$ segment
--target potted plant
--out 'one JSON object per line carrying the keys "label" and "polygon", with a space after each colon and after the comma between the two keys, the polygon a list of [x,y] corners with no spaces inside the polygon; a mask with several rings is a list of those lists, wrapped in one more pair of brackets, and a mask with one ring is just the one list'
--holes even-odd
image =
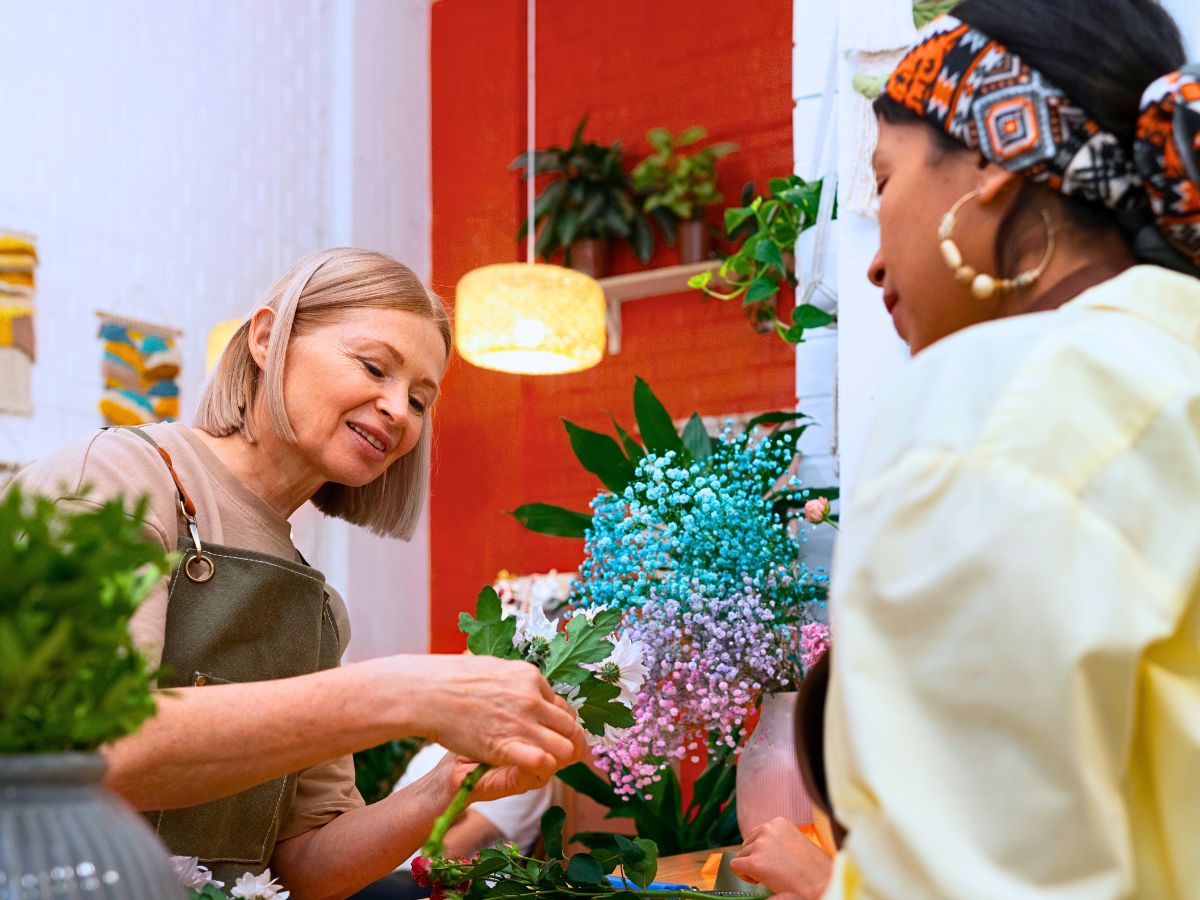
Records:
{"label": "potted plant", "polygon": [[[535,254],[549,260],[557,251],[562,250],[564,264],[596,277],[604,275],[607,244],[612,239],[628,240],[640,262],[648,262],[653,250],[653,237],[648,221],[637,205],[630,176],[623,170],[624,151],[619,141],[607,146],[584,140],[587,116],[578,123],[568,147],[553,146],[533,152],[532,166],[527,153],[519,155],[510,165],[510,169],[523,171],[522,177],[552,176],[535,201],[534,217],[537,234]],[[527,219],[518,230],[518,241],[525,239],[529,223]]]}
{"label": "potted plant", "polygon": [[705,215],[707,208],[722,203],[723,197],[716,187],[716,161],[738,149],[734,143],[717,143],[688,154],[680,151],[707,137],[707,129],[696,124],[675,137],[665,128],[653,128],[645,135],[654,152],[635,166],[632,173],[634,188],[643,196],[642,210],[654,216],[670,244],[678,231],[681,264],[697,263],[709,257],[710,241]]}
{"label": "potted plant", "polygon": [[77,507],[25,494],[14,484],[0,500],[0,687],[0,845],[0,870],[25,897],[83,893],[108,898],[182,898],[184,894],[161,845],[145,821],[100,784],[106,766],[98,748],[136,730],[155,710],[152,688],[156,676],[131,642],[127,624],[136,606],[168,569],[168,556],[144,532],[145,500],[128,511],[119,500]]}
{"label": "potted plant", "polygon": [[[792,323],[785,323],[778,318],[775,301],[783,285],[795,288],[794,248],[799,235],[816,223],[822,188],[822,181],[807,182],[795,174],[784,178],[770,179],[768,195],[756,196],[753,181],[743,190],[742,206],[725,210],[725,225],[728,238],[742,241],[737,250],[723,261],[715,277],[711,271],[690,278],[689,285],[703,291],[706,295],[725,300],[741,299],[752,321],[762,331],[773,329],[784,339],[792,343],[802,343],[804,330],[831,324],[835,317],[811,304],[804,304],[794,309]],[[719,281],[728,286],[730,290],[718,290],[714,285]]]}

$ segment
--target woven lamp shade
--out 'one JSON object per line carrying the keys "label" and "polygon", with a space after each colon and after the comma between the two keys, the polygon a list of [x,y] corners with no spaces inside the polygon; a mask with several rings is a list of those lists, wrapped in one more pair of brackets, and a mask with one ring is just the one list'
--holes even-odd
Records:
{"label": "woven lamp shade", "polygon": [[485,266],[467,273],[457,284],[455,307],[456,345],[466,361],[483,368],[522,374],[558,374],[585,370],[602,361],[606,346],[605,299],[600,283],[585,274],[557,266],[542,264],[511,263]]}
{"label": "woven lamp shade", "polygon": [[229,341],[244,322],[244,318],[223,320],[213,326],[209,332],[207,343],[206,362],[206,372],[211,372],[216,365]]}

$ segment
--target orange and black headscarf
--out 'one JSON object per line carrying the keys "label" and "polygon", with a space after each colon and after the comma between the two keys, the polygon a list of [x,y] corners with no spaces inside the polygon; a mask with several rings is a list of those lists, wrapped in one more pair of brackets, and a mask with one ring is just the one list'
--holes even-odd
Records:
{"label": "orange and black headscarf", "polygon": [[1136,138],[1131,146],[1103,127],[1063,92],[1003,45],[949,14],[928,24],[885,83],[884,96],[1000,166],[1082,201],[1107,207],[1127,222],[1150,218],[1164,240],[1194,268],[1200,268],[1200,66],[1190,66],[1156,80],[1143,94]]}

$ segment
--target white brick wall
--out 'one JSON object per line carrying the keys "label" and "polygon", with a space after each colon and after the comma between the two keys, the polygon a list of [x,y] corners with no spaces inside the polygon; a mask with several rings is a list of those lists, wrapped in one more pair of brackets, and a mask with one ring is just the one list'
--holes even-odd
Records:
{"label": "white brick wall", "polygon": [[[202,386],[207,329],[215,322],[250,312],[265,287],[299,257],[322,246],[354,244],[388,252],[429,276],[428,0],[257,0],[237,3],[202,0],[57,0],[53,3],[3,3],[4,54],[0,61],[0,103],[7,124],[0,148],[0,226],[35,233],[41,258],[36,323],[39,360],[33,371],[33,418],[0,415],[0,461],[27,462],[100,423],[96,407],[100,386],[96,308],[161,322],[183,329],[182,418],[190,421]],[[351,657],[428,649],[428,527],[410,544],[380,540],[304,509],[294,519],[297,543],[347,598],[356,635]]]}

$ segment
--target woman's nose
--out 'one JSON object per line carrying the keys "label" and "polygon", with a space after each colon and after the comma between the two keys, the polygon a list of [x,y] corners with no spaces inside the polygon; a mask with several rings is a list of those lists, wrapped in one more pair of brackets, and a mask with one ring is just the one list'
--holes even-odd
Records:
{"label": "woman's nose", "polygon": [[877,251],[870,263],[868,269],[868,278],[871,283],[877,287],[883,288],[886,271],[886,268],[880,251]]}
{"label": "woman's nose", "polygon": [[404,392],[394,392],[381,396],[377,405],[380,412],[387,420],[397,426],[401,426],[405,423],[408,413],[408,393]]}

